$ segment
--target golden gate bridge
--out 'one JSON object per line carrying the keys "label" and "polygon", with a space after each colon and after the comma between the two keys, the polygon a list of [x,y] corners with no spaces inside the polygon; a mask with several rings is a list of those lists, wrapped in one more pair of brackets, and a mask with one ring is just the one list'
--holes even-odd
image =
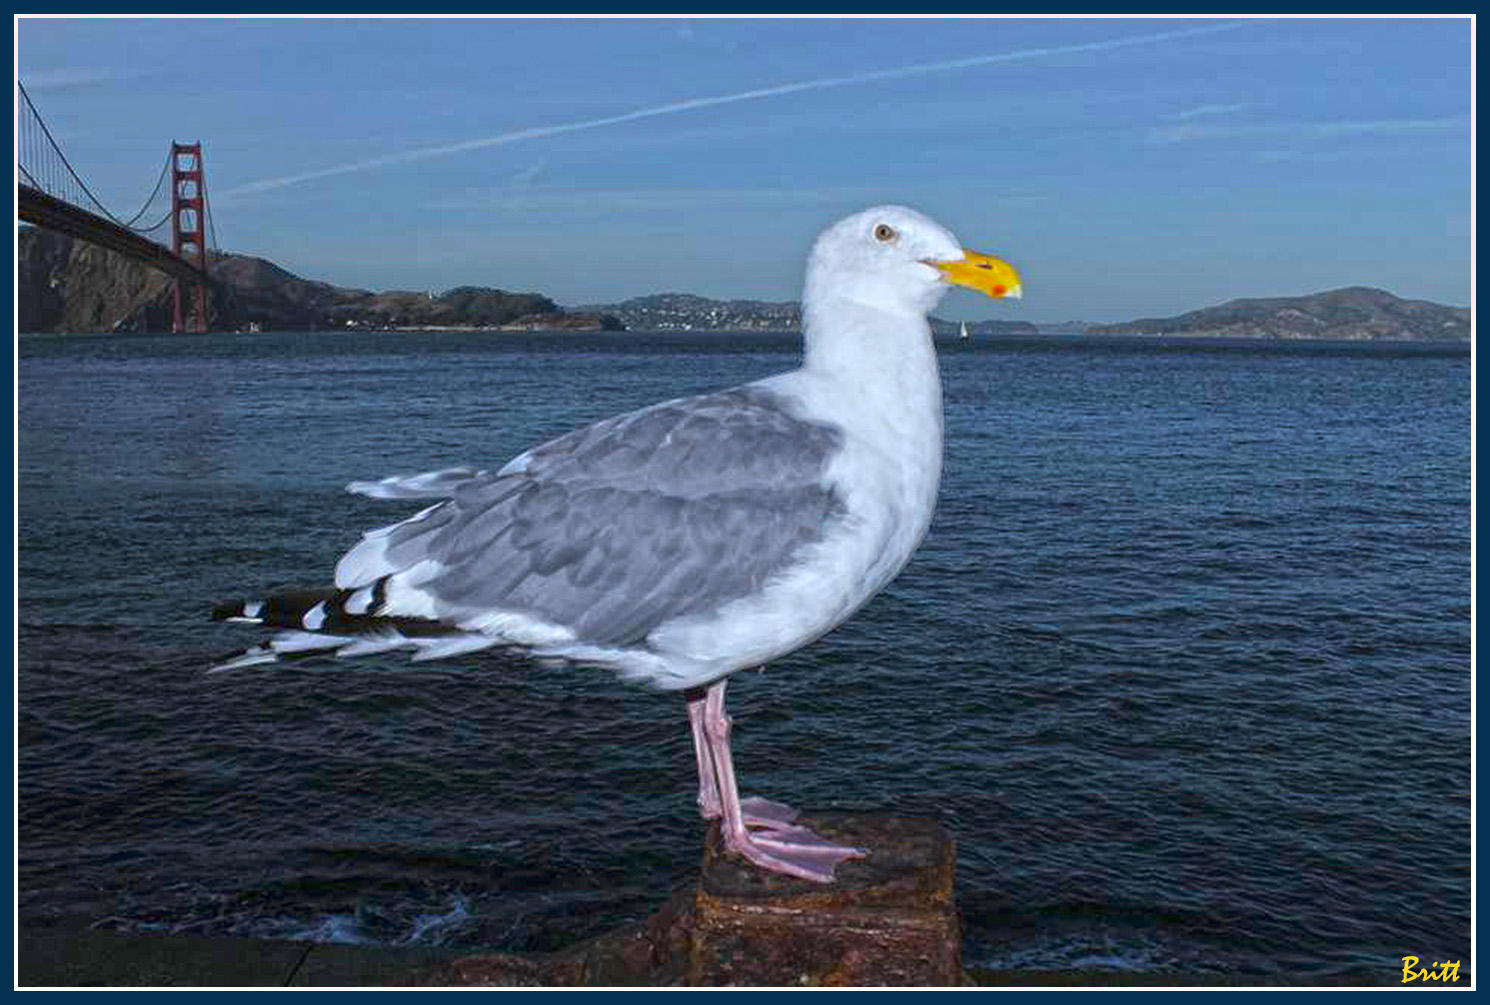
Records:
{"label": "golden gate bridge", "polygon": [[[173,332],[206,332],[209,321],[209,259],[220,252],[208,199],[201,143],[172,143],[154,188],[139,210],[126,220],[114,214],[98,199],[68,161],[22,84],[17,80],[17,163],[18,215],[21,220],[101,246],[166,273],[175,279],[173,298]],[[168,177],[170,185],[165,198],[162,193]]]}

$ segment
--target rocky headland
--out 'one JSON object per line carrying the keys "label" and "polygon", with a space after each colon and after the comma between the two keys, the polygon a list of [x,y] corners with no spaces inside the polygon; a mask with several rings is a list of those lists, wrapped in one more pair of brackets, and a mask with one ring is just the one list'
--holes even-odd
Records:
{"label": "rocky headland", "polygon": [[[304,279],[263,258],[217,253],[211,260],[211,330],[396,330],[465,329],[586,331],[621,330],[621,322],[612,316],[565,310],[544,295],[465,285],[446,291],[371,291]],[[172,315],[172,279],[108,250],[41,229],[26,227],[19,232],[18,281],[19,331],[57,333],[170,331]]]}

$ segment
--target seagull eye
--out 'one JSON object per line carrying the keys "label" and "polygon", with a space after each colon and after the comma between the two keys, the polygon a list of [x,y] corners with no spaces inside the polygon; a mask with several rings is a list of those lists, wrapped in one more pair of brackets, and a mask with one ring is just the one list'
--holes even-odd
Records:
{"label": "seagull eye", "polygon": [[873,235],[875,239],[881,242],[888,242],[892,241],[897,237],[897,233],[895,229],[887,224],[881,223],[874,228]]}

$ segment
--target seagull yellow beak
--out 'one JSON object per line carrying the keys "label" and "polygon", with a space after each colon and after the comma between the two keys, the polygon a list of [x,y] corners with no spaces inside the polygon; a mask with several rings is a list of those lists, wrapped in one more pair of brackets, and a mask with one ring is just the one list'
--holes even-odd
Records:
{"label": "seagull yellow beak", "polygon": [[946,282],[970,288],[986,294],[994,298],[1020,298],[1022,294],[1021,280],[1017,271],[1010,265],[1000,259],[964,248],[963,259],[945,261],[927,260],[927,264],[939,270]]}

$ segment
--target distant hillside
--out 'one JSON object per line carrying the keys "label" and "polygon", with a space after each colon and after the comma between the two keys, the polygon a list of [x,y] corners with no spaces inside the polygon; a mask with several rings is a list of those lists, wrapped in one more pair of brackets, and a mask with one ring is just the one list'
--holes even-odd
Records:
{"label": "distant hillside", "polygon": [[1349,287],[1300,297],[1241,299],[1167,318],[1147,318],[1119,324],[1089,325],[1086,331],[1098,334],[1155,334],[1285,338],[1421,340],[1426,339],[1469,339],[1471,328],[1470,310],[1418,300],[1404,300],[1382,290],[1365,287]]}
{"label": "distant hillside", "polygon": [[[218,255],[210,262],[212,329],[297,330],[419,328],[490,328],[596,330],[620,328],[616,318],[567,312],[542,294],[467,286],[440,293],[392,291],[379,293],[303,279],[264,259],[240,255]],[[170,331],[173,282],[160,273],[104,249],[41,229],[26,226],[18,232],[18,301],[21,332],[137,332]]]}
{"label": "distant hillside", "polygon": [[266,331],[329,327],[335,322],[338,309],[346,307],[350,313],[355,306],[375,296],[367,290],[336,287],[329,284],[303,279],[266,260],[249,256],[227,255],[216,258],[209,269],[217,286],[212,302],[218,316],[213,327],[240,328],[254,323]]}
{"label": "distant hillside", "polygon": [[[800,305],[797,301],[775,302],[752,300],[716,300],[696,295],[673,292],[637,297],[620,303],[580,306],[577,311],[613,314],[631,331],[751,331],[796,332],[802,327]],[[1028,322],[995,320],[968,323],[969,334],[1032,334],[1038,332],[1036,326]],[[960,331],[960,323],[932,317],[931,322],[935,334],[950,335]]]}
{"label": "distant hillside", "polygon": [[577,311],[615,315],[630,331],[728,330],[733,331],[797,331],[800,327],[800,308],[796,302],[770,302],[754,300],[716,300],[691,294],[670,292],[630,298],[622,303],[578,306]]}

